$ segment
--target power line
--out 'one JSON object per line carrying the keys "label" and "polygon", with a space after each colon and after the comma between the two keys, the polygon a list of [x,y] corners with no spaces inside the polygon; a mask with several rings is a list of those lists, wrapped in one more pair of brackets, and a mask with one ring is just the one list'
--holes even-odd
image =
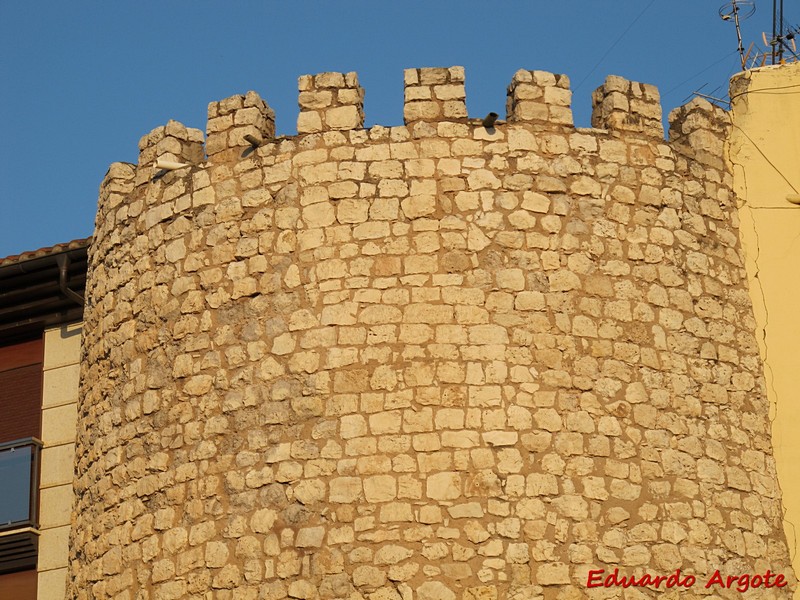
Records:
{"label": "power line", "polygon": [[730,52],[724,56],[720,59],[711,64],[700,71],[689,77],[663,94],[664,98],[693,79],[698,76],[709,70],[718,64],[730,58],[731,55],[737,52],[736,50]]}
{"label": "power line", "polygon": [[781,95],[788,94],[795,94],[800,92],[782,92],[777,90],[783,90],[800,87],[800,84],[790,84],[792,85],[778,86],[751,90],[747,90],[739,93],[731,97],[731,101],[743,95],[762,93],[777,94]]}
{"label": "power line", "polygon": [[777,172],[795,193],[800,193],[784,173],[770,159],[752,138],[748,135],[746,131],[734,123],[731,124],[737,129],[750,141],[753,146],[770,166]]}
{"label": "power line", "polygon": [[576,92],[588,78],[599,66],[624,37],[655,2],[657,0],[652,0],[620,35],[607,51],[602,56],[594,66],[582,79],[575,88]]}

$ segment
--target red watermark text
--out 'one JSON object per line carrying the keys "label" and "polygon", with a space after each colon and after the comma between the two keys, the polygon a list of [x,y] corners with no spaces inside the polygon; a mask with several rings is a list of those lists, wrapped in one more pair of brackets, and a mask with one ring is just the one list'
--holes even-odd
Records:
{"label": "red watermark text", "polygon": [[[663,589],[676,588],[690,588],[698,582],[695,576],[681,573],[680,568],[668,575],[657,575],[646,573],[640,576],[628,575],[620,575],[618,567],[611,571],[607,572],[603,569],[593,569],[588,572],[587,587],[591,588],[602,587],[608,588],[615,587],[652,587],[658,589],[663,585]],[[745,592],[751,589],[762,588],[785,587],[787,583],[783,574],[773,573],[769,570],[762,574],[756,574],[722,575],[718,569],[703,584],[706,589],[717,588],[734,589],[740,592]]]}

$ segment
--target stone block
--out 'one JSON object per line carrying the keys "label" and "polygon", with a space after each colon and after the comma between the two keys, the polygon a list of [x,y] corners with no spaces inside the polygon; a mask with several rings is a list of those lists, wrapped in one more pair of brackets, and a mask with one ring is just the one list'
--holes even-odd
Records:
{"label": "stone block", "polygon": [[325,528],[320,526],[315,527],[307,527],[299,529],[295,542],[295,546],[299,548],[318,548],[322,546],[325,533]]}
{"label": "stone block", "polygon": [[43,448],[41,455],[41,461],[40,484],[42,488],[46,487],[64,485],[71,485],[73,478],[73,465],[75,449],[75,445],[72,443]]}
{"label": "stone block", "polygon": [[67,567],[48,570],[40,570],[38,574],[37,600],[62,600],[66,597]]}
{"label": "stone block", "polygon": [[68,524],[64,526],[42,530],[40,534],[37,567],[41,571],[45,571],[67,567],[69,559],[69,552],[68,545],[70,528]]}
{"label": "stone block", "polygon": [[39,510],[39,522],[41,530],[55,528],[65,526],[70,524],[70,515],[74,496],[72,486],[73,485],[70,484],[40,489]]}
{"label": "stone block", "polygon": [[400,204],[404,214],[409,219],[413,219],[433,214],[436,209],[436,200],[435,196],[429,195],[415,195],[403,199]]}
{"label": "stone block", "polygon": [[[45,330],[44,337],[44,362],[43,367],[45,371],[79,363],[80,359],[82,328],[82,323],[72,323]],[[110,168],[108,176],[113,178],[114,174]]]}
{"label": "stone block", "polygon": [[548,564],[542,564],[537,568],[536,575],[536,581],[543,586],[547,586],[570,583],[569,570],[569,565],[562,563],[550,563]]}
{"label": "stone block", "polygon": [[314,92],[307,92],[301,91],[299,95],[299,104],[302,109],[318,110],[331,106],[334,96],[333,91],[325,90]]}
{"label": "stone block", "polygon": [[417,596],[418,600],[456,600],[456,594],[441,582],[433,581],[429,581],[422,584],[417,590]]}
{"label": "stone block", "polygon": [[331,480],[330,485],[329,500],[335,503],[348,504],[353,502],[362,494],[362,482],[360,478],[356,477],[339,477]]}
{"label": "stone block", "polygon": [[357,106],[338,106],[340,107],[331,108],[325,111],[324,116],[326,130],[340,130],[355,129],[363,125],[363,118],[360,114]]}
{"label": "stone block", "polygon": [[429,475],[426,480],[426,493],[429,498],[433,500],[453,500],[462,496],[462,484],[461,475],[456,472],[443,472]]}
{"label": "stone block", "polygon": [[378,475],[365,478],[363,483],[364,495],[367,501],[372,503],[383,502],[387,502],[395,499],[397,495],[397,483],[395,478],[389,475]]}
{"label": "stone block", "polygon": [[305,111],[307,112],[302,112],[298,115],[297,126],[298,134],[322,132],[323,127],[322,115],[318,112],[313,112]]}
{"label": "stone block", "polygon": [[[54,408],[77,403],[79,386],[80,368],[77,363],[78,355],[73,364],[49,369],[45,369],[43,377],[42,407],[46,409]],[[45,364],[47,364],[48,350],[45,346]],[[61,412],[52,414],[66,415],[63,410],[69,411],[65,407]],[[48,426],[58,426],[54,423],[48,423]]]}

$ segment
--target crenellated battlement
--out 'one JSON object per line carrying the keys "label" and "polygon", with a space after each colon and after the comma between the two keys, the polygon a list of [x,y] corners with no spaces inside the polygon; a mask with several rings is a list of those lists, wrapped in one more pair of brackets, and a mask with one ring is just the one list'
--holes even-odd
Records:
{"label": "crenellated battlement", "polygon": [[298,80],[300,113],[297,122],[298,134],[315,133],[329,131],[358,129],[363,128],[364,122],[363,102],[364,98],[364,90],[360,87],[356,72],[345,73],[328,72],[315,75],[304,75]]}
{"label": "crenellated battlement", "polygon": [[[203,161],[203,152],[211,164],[236,160],[275,140],[275,113],[255,91],[209,103],[205,145],[199,131],[172,121],[166,126],[157,128],[141,139],[137,185],[147,181],[157,158],[196,165]],[[451,136],[462,130],[455,128],[440,129],[439,124],[475,124],[479,121],[467,117],[464,67],[407,69],[404,73],[404,97],[403,120],[409,135],[414,139],[435,137],[445,130]],[[620,138],[663,140],[662,109],[656,86],[629,81],[619,76],[609,76],[601,87],[591,93],[593,135],[608,134]],[[298,136],[363,130],[364,124],[364,90],[359,84],[357,74],[328,72],[300,77],[298,83],[300,111],[297,120]],[[506,120],[497,122],[502,131],[521,127],[531,132],[574,131],[570,84],[568,76],[542,71],[518,70],[507,89]],[[724,110],[697,99],[670,113],[670,122],[680,121],[680,125],[671,125],[670,144],[675,152],[720,167],[721,148],[726,134]]]}
{"label": "crenellated battlement", "polygon": [[219,160],[219,155],[227,150],[251,148],[275,138],[275,113],[256,92],[251,91],[244,95],[236,95],[217,102],[209,103],[208,110],[206,153],[211,161]]}
{"label": "crenellated battlement", "polygon": [[152,177],[152,171],[158,159],[174,162],[196,165],[201,163],[204,157],[203,134],[200,130],[187,127],[177,121],[171,120],[166,125],[157,128],[141,138],[138,145],[139,151],[139,157],[137,169],[137,184],[144,183]]}
{"label": "crenellated battlement", "polygon": [[603,85],[592,93],[592,126],[622,132],[632,132],[663,139],[662,112],[659,93],[656,86],[629,81],[619,76],[608,76]]}
{"label": "crenellated battlement", "polygon": [[463,67],[452,67],[450,68],[434,68],[406,69],[404,73],[404,107],[403,114],[405,123],[416,137],[436,135],[436,123],[446,121],[465,122],[467,117],[465,85],[465,76]]}
{"label": "crenellated battlement", "polygon": [[507,101],[506,105],[507,117],[508,121],[529,122],[547,125],[554,125],[573,126],[571,107],[571,94],[569,78],[565,75],[558,75],[543,71],[532,71],[520,70],[515,73],[507,90]]}
{"label": "crenellated battlement", "polygon": [[693,99],[686,104],[671,111],[668,118],[670,123],[669,134],[670,144],[676,151],[691,157],[701,163],[709,165],[717,169],[724,169],[725,161],[723,154],[723,148],[731,126],[729,116],[725,110],[712,104],[706,100],[698,97]]}

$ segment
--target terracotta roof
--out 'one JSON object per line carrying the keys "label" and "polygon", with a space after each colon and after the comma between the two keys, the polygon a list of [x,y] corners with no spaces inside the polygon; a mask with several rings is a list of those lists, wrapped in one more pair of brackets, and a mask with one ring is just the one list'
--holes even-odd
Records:
{"label": "terracotta roof", "polygon": [[83,311],[87,269],[87,255],[91,238],[84,238],[10,256],[0,259],[0,343],[34,334],[39,335],[44,327],[81,320]]}
{"label": "terracotta roof", "polygon": [[48,256],[59,253],[80,248],[88,247],[92,240],[91,236],[86,238],[73,240],[68,242],[58,244],[48,247],[44,247],[36,250],[23,252],[16,255],[11,255],[4,258],[0,258],[0,268],[10,265]]}

